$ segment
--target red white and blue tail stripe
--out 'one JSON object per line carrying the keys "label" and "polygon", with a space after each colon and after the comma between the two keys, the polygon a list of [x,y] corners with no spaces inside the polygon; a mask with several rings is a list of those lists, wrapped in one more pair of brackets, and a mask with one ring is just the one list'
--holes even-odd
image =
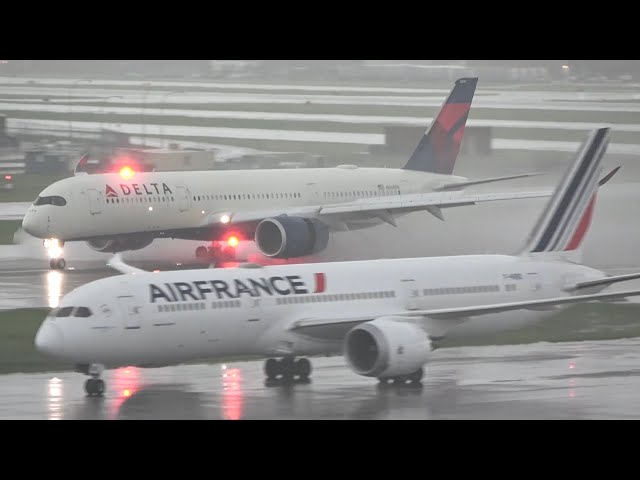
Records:
{"label": "red white and blue tail stripe", "polygon": [[526,249],[521,253],[568,252],[579,250],[591,223],[598,187],[610,179],[617,169],[599,181],[603,167],[602,162],[610,139],[610,128],[602,128],[592,131],[579,150],[575,159],[565,174],[548,203],[544,211],[529,236]]}

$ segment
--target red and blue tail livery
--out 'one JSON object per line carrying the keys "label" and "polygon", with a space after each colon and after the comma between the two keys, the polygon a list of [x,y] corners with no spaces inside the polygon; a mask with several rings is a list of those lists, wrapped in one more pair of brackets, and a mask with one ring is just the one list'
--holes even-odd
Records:
{"label": "red and blue tail livery", "polygon": [[454,87],[442,107],[438,115],[420,141],[404,168],[405,169],[447,175],[452,175],[463,138],[465,127],[479,78],[463,78],[457,80]]}

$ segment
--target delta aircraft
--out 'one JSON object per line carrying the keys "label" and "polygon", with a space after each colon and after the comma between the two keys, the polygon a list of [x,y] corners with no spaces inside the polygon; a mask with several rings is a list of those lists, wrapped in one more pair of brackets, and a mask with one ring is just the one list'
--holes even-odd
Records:
{"label": "delta aircraft", "polygon": [[513,255],[475,255],[271,266],[247,264],[239,268],[148,272],[129,266],[115,256],[110,265],[124,274],[87,283],[64,296],[58,307],[50,312],[34,337],[37,350],[75,364],[78,371],[90,376],[85,385],[88,395],[101,395],[106,387],[100,375],[105,369],[124,366],[161,367],[197,359],[247,355],[266,357],[265,372],[268,380],[285,381],[309,379],[311,364],[307,357],[318,355],[343,355],[355,374],[377,378],[383,383],[405,384],[422,381],[424,365],[430,360],[442,339],[475,331],[488,334],[513,329],[545,319],[570,304],[594,301],[611,301],[640,294],[640,290],[624,291],[603,291],[613,283],[640,277],[640,273],[612,276],[578,263],[584,238],[592,219],[597,189],[616,173],[617,168],[600,180],[602,161],[609,139],[608,127],[593,131],[562,179],[520,253]]}
{"label": "delta aircraft", "polygon": [[[242,240],[254,240],[259,251],[269,259],[296,259],[323,251],[327,246],[331,232],[368,228],[384,222],[396,226],[396,218],[415,211],[426,210],[443,221],[442,209],[473,204],[480,202],[549,196],[550,192],[523,192],[465,195],[464,188],[473,185],[531,176],[526,174],[470,181],[453,173],[478,78],[458,79],[443,106],[404,167],[400,169],[368,168],[346,165],[330,168],[165,172],[135,172],[126,168],[120,173],[78,175],[56,182],[43,190],[24,216],[22,227],[26,232],[50,245],[50,267],[64,269],[66,263],[61,252],[65,242],[83,241],[96,251],[114,253],[145,248],[156,238],[168,238],[215,242],[231,239],[230,245]],[[209,252],[206,246],[196,248],[196,257],[207,259]]]}

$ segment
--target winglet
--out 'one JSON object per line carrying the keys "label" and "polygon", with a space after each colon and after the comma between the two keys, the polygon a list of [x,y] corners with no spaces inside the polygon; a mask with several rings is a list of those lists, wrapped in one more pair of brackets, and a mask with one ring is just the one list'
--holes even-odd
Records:
{"label": "winglet", "polygon": [[129,265],[122,260],[120,253],[116,253],[106,265],[124,274],[149,273],[146,271]]}

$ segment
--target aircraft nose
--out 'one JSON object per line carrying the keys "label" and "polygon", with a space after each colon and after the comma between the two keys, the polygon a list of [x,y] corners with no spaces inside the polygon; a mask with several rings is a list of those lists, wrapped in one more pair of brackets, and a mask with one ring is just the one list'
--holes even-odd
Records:
{"label": "aircraft nose", "polygon": [[40,328],[37,333],[34,342],[37,350],[48,355],[57,356],[62,354],[64,346],[63,337],[59,327],[53,324],[49,321],[46,321]]}
{"label": "aircraft nose", "polygon": [[37,221],[35,213],[29,210],[25,215],[22,222],[22,229],[29,234],[38,238],[42,238],[42,230],[39,225]]}

